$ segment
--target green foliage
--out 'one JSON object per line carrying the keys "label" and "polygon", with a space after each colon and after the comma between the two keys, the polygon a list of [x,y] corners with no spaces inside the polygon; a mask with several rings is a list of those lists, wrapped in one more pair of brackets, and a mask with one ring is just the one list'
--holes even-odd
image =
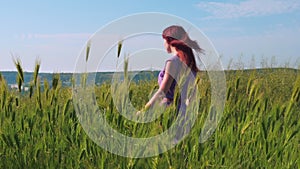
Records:
{"label": "green foliage", "polygon": [[37,59],[35,65],[35,67],[33,77],[33,82],[36,87],[37,84],[38,76],[41,63],[40,60]]}
{"label": "green foliage", "polygon": [[86,48],[86,62],[87,62],[89,57],[91,46],[91,41],[88,41]]}
{"label": "green foliage", "polygon": [[[72,90],[61,86],[59,75],[54,74],[51,88],[45,79],[43,91],[39,79],[34,76],[32,86],[33,92],[21,93],[8,89],[4,78],[0,77],[0,168],[296,168],[300,167],[299,157],[300,151],[299,147],[300,139],[299,132],[300,126],[299,122],[300,114],[300,76],[298,70],[288,69],[266,69],[264,70],[242,70],[226,72],[227,84],[227,94],[225,107],[222,119],[215,132],[209,140],[201,144],[199,138],[210,104],[210,83],[206,72],[201,72],[198,84],[200,94],[198,118],[189,135],[174,148],[162,154],[150,158],[136,159],[121,157],[107,152],[92,141],[84,131],[79,122],[74,109],[75,103],[72,102]],[[136,123],[127,119],[119,114],[113,103],[110,84],[103,84],[92,89],[87,86],[86,90],[94,90],[96,102],[101,112],[105,113],[108,122],[115,130],[132,137],[148,137],[156,135],[164,131],[170,127],[176,117],[172,106],[161,116],[155,121],[148,123]],[[139,109],[147,102],[150,93],[157,89],[156,79],[148,81],[141,81],[137,83],[130,83],[129,87],[130,99],[133,106]],[[18,78],[22,79],[21,70]]]}
{"label": "green foliage", "polygon": [[120,56],[123,43],[123,42],[121,39],[118,43],[117,52],[117,56],[119,59]]}
{"label": "green foliage", "polygon": [[21,92],[22,86],[23,81],[24,83],[24,75],[23,70],[20,59],[16,59],[15,61],[14,59],[14,63],[18,72],[17,81],[19,92]]}

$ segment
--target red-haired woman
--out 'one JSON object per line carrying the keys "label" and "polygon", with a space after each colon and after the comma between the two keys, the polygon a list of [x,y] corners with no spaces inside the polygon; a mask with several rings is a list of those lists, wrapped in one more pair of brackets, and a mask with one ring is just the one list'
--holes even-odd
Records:
{"label": "red-haired woman", "polygon": [[172,54],[173,56],[167,60],[164,69],[160,72],[158,77],[159,89],[152,97],[145,106],[143,110],[138,112],[137,115],[149,109],[156,101],[160,100],[162,104],[168,105],[172,103],[174,99],[175,86],[179,83],[180,79],[184,78],[184,83],[182,86],[180,93],[180,101],[178,104],[177,108],[181,108],[185,110],[186,102],[187,98],[187,86],[191,79],[194,79],[198,71],[199,71],[196,65],[195,57],[193,51],[194,50],[197,52],[203,52],[196,41],[190,39],[190,38],[186,31],[180,26],[175,25],[168,27],[163,31],[162,36],[164,40],[164,45],[167,52]]}

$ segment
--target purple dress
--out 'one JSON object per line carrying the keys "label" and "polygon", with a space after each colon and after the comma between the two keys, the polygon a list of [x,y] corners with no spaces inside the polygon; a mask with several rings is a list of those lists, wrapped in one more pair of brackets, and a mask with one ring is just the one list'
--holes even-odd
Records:
{"label": "purple dress", "polygon": [[[171,61],[172,63],[169,68],[168,72],[173,78],[174,79],[170,87],[165,96],[166,99],[163,99],[162,103],[168,106],[173,102],[174,98],[174,93],[176,85],[178,85],[177,82],[181,83],[180,86],[182,86],[178,89],[180,90],[180,94],[178,100],[176,100],[176,115],[178,119],[179,123],[179,125],[176,132],[174,140],[176,143],[182,139],[187,133],[189,133],[191,126],[190,122],[188,121],[189,115],[188,117],[187,110],[186,99],[189,98],[188,95],[188,89],[194,89],[195,87],[194,85],[195,79],[197,72],[191,71],[191,72],[187,74],[187,71],[190,70],[183,62],[181,62],[178,56],[174,56],[165,61]],[[166,72],[166,68],[159,72],[158,79],[159,86],[161,86],[164,76]]]}
{"label": "purple dress", "polygon": [[[173,68],[171,68],[171,75],[173,78],[174,79],[170,87],[170,88],[165,95],[166,100],[169,100],[165,103],[168,105],[172,103],[174,99],[174,96],[175,88],[177,84],[176,80],[180,78],[180,74],[183,72],[180,72],[183,66],[182,67],[182,63],[179,58],[179,57],[175,55],[167,60],[166,62],[168,61],[172,61],[173,65],[172,63]],[[185,100],[187,92],[188,84],[191,80],[191,76],[190,75],[194,75],[195,77],[196,73],[195,72],[191,72],[193,73],[187,76],[184,86],[181,90],[180,98],[184,97]],[[166,71],[164,67],[163,71],[162,69],[158,75],[158,83],[160,87],[163,80],[165,72]],[[180,101],[178,106],[180,106]]]}
{"label": "purple dress", "polygon": [[[169,90],[168,90],[166,94],[165,92],[165,99],[166,97],[168,101],[167,104],[168,105],[173,102],[174,98],[174,94],[176,83],[177,85],[175,78],[173,77],[174,79],[171,85]],[[163,80],[165,73],[165,66],[164,69],[160,71],[159,75],[158,76],[158,83],[160,87]],[[165,62],[170,61],[175,61],[176,59],[180,59],[176,56],[174,56],[170,58]]]}
{"label": "purple dress", "polygon": [[[170,88],[167,92],[165,96],[168,100],[173,101],[174,97],[174,93],[176,84],[177,84],[175,79],[174,79],[170,87]],[[158,83],[160,87],[163,80],[165,72],[165,69],[161,70],[158,76]]]}

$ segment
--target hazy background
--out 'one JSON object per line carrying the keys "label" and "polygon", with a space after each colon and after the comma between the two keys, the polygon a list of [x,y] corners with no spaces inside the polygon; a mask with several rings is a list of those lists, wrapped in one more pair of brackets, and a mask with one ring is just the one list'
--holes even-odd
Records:
{"label": "hazy background", "polygon": [[[161,12],[175,15],[183,18],[195,25],[210,39],[222,57],[222,61],[226,68],[230,61],[233,60],[235,66],[239,66],[238,62],[243,62],[245,68],[253,66],[257,67],[261,67],[261,62],[270,63],[273,58],[277,66],[283,66],[288,64],[289,67],[296,67],[299,65],[300,23],[300,1],[296,0],[249,0],[239,1],[235,0],[221,1],[208,1],[198,0],[184,1],[180,0],[166,1],[139,1],[135,0],[129,1],[119,1],[115,0],[105,1],[98,1],[94,0],[88,1],[79,0],[73,1],[68,0],[64,1],[53,0],[51,1],[41,1],[37,0],[21,1],[0,1],[0,20],[1,26],[0,37],[0,71],[15,70],[12,57],[19,57],[22,61],[23,66],[25,71],[33,71],[35,59],[39,57],[42,63],[41,68],[41,72],[73,72],[77,58],[90,36],[102,27],[114,20],[130,14],[144,12]],[[255,58],[255,64],[253,64],[253,58]]]}

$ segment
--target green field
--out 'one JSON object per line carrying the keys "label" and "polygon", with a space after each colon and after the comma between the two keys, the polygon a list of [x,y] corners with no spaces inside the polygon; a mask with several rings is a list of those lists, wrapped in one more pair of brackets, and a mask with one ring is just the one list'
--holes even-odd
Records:
{"label": "green field", "polygon": [[[86,134],[77,118],[72,99],[72,89],[61,85],[59,75],[55,75],[53,81],[48,82],[38,78],[37,73],[33,76],[30,91],[26,93],[9,89],[4,78],[0,76],[0,168],[170,168],[273,168],[300,168],[300,136],[299,132],[300,126],[300,75],[298,70],[283,68],[268,68],[253,70],[236,70],[226,71],[227,90],[225,107],[222,118],[216,130],[210,138],[204,143],[199,143],[199,137],[205,119],[209,111],[210,99],[210,82],[204,71],[200,75],[201,81],[199,85],[200,97],[199,114],[190,134],[174,148],[158,156],[146,158],[129,158],[118,156],[106,151],[94,143]],[[112,102],[109,83],[94,88],[96,101],[99,107],[105,114],[111,126],[122,133],[138,137],[140,133],[151,135],[159,134],[167,128],[174,117],[173,111],[168,111],[157,120],[148,124],[136,124],[119,115]],[[137,108],[141,108],[146,102],[149,94],[157,85],[156,79],[141,82],[130,84],[130,99]],[[22,71],[19,67],[18,83],[22,85]],[[42,80],[44,85],[42,91],[40,84]]]}

